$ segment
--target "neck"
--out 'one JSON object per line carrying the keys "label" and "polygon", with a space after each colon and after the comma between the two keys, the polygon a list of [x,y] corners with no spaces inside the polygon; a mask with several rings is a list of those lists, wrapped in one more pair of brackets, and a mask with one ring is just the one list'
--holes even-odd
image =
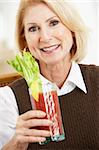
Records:
{"label": "neck", "polygon": [[65,81],[68,76],[71,66],[71,61],[69,60],[65,60],[67,59],[63,60],[63,61],[53,65],[43,64],[45,63],[40,63],[41,73],[43,76],[49,80],[54,83],[60,88],[61,88]]}

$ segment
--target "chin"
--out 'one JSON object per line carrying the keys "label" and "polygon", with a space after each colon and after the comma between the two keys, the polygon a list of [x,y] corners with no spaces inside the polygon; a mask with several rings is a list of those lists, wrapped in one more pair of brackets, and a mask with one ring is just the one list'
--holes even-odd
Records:
{"label": "chin", "polygon": [[47,59],[46,64],[51,65],[55,65],[59,63],[60,61],[61,63],[63,59],[53,59],[52,57],[52,59],[48,61]]}

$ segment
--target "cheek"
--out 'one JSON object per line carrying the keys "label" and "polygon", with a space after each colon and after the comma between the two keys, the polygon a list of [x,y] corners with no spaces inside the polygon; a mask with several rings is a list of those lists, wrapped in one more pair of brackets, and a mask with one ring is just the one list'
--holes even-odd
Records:
{"label": "cheek", "polygon": [[71,48],[73,44],[73,40],[72,33],[68,30],[64,30],[63,38],[63,42],[66,46],[66,47],[70,49]]}
{"label": "cheek", "polygon": [[72,45],[73,41],[72,35],[71,31],[62,24],[61,25],[60,27],[59,27],[57,32],[55,32],[56,35],[59,40],[63,43],[66,42],[64,43],[69,43],[70,44],[71,43]]}
{"label": "cheek", "polygon": [[25,37],[27,45],[28,48],[31,44],[31,40],[30,36],[26,33],[25,32]]}
{"label": "cheek", "polygon": [[26,37],[27,46],[30,47],[37,47],[38,43],[38,40],[36,36],[35,38],[32,34],[28,33],[24,36]]}
{"label": "cheek", "polygon": [[30,52],[35,58],[39,60],[39,54],[37,50],[31,45],[28,46]]}
{"label": "cheek", "polygon": [[39,60],[40,58],[40,54],[38,53],[40,53],[38,49],[37,50],[36,42],[35,44],[33,40],[29,40],[28,38],[27,45],[28,47],[30,52],[35,58]]}
{"label": "cheek", "polygon": [[64,31],[66,31],[62,28],[58,29],[55,33],[57,37],[61,40],[62,40],[64,36]]}
{"label": "cheek", "polygon": [[27,47],[29,48],[30,52],[35,53],[36,53],[36,48],[37,50],[38,45],[36,41],[32,39],[33,40],[29,39],[27,41]]}
{"label": "cheek", "polygon": [[35,45],[34,43],[35,43],[33,39],[29,36],[26,36],[27,47],[28,47],[30,52],[32,52],[36,49],[34,49]]}
{"label": "cheek", "polygon": [[70,31],[69,32],[65,31],[64,32],[62,35],[60,35],[61,40],[62,48],[67,54],[68,51],[69,53],[71,49],[73,44],[73,40],[72,35]]}

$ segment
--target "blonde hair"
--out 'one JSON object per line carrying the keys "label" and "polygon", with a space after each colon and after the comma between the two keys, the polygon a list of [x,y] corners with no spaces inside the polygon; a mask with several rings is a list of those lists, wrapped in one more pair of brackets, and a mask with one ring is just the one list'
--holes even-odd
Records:
{"label": "blonde hair", "polygon": [[75,62],[80,62],[84,57],[86,53],[85,52],[87,43],[87,39],[88,31],[86,26],[80,16],[76,9],[73,6],[72,8],[71,2],[70,2],[67,0],[21,0],[19,7],[18,13],[17,15],[16,32],[16,38],[19,49],[22,50],[27,46],[24,33],[24,26],[23,22],[24,16],[26,10],[29,6],[37,4],[41,2],[45,3],[60,19],[65,26],[72,32],[73,36],[74,42],[73,46],[71,50],[71,54],[72,60],[77,61]]}

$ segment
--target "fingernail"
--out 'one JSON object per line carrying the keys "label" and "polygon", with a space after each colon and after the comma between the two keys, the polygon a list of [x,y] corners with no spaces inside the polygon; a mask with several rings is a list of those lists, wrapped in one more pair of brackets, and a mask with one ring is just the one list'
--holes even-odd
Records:
{"label": "fingernail", "polygon": [[50,119],[50,124],[52,127],[53,123]]}
{"label": "fingernail", "polygon": [[45,117],[46,115],[46,113],[44,112],[42,112]]}
{"label": "fingernail", "polygon": [[50,130],[50,136],[52,136],[52,132]]}
{"label": "fingernail", "polygon": [[41,142],[47,141],[46,140],[46,138],[44,136],[41,140]]}

